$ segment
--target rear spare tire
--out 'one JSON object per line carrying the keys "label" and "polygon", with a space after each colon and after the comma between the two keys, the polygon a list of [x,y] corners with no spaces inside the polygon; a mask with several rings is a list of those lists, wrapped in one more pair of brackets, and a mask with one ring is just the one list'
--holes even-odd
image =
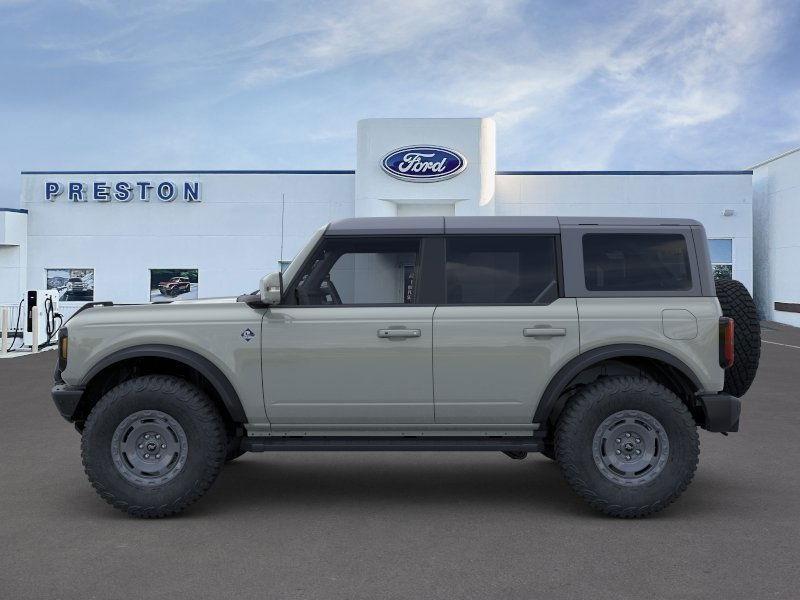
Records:
{"label": "rear spare tire", "polygon": [[724,391],[737,397],[743,396],[750,387],[755,377],[759,365],[761,344],[760,327],[756,306],[749,292],[741,282],[734,280],[717,280],[716,285],[716,293],[724,316],[734,319],[734,364],[725,371]]}

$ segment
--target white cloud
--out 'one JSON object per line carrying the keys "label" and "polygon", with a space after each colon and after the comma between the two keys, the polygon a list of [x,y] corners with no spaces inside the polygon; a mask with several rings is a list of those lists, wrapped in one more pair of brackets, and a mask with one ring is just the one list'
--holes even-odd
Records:
{"label": "white cloud", "polygon": [[266,32],[251,42],[251,46],[263,46],[251,66],[242,76],[242,84],[252,86],[324,72],[367,58],[392,56],[392,68],[399,70],[416,67],[420,56],[430,54],[433,48],[446,50],[446,38],[477,22],[485,28],[508,22],[512,9],[518,2],[510,0],[440,0],[433,2],[426,0],[382,0],[361,4],[332,2],[316,4],[313,12],[297,15],[292,20],[291,32],[283,30],[278,37],[268,27]]}
{"label": "white cloud", "polygon": [[[576,29],[570,38],[561,40],[546,37],[547,23],[525,23],[530,35],[506,38],[511,43],[471,56],[470,67],[449,78],[445,94],[450,102],[481,114],[494,114],[502,136],[523,125],[562,136],[563,157],[558,150],[547,155],[561,167],[577,160],[587,168],[604,168],[626,133],[644,127],[669,132],[706,125],[734,114],[754,91],[748,88],[750,78],[780,41],[780,11],[772,4],[758,0],[745,0],[735,3],[722,0],[705,3],[676,1],[662,3],[657,11],[640,5],[620,19]],[[584,119],[580,112],[591,114],[592,119]]]}
{"label": "white cloud", "polygon": [[[352,159],[355,120],[369,116],[495,116],[502,167],[601,169],[622,162],[626,169],[650,160],[648,168],[661,168],[668,158],[708,167],[713,153],[706,133],[726,128],[731,116],[754,108],[754,76],[761,73],[777,47],[795,33],[787,26],[800,6],[756,0],[665,0],[657,4],[588,2],[556,4],[548,0],[397,0],[240,3],[234,11],[229,3],[205,0],[121,2],[82,0],[63,9],[64,23],[52,6],[34,5],[19,10],[18,22],[28,25],[26,63],[16,69],[46,81],[72,75],[45,112],[61,124],[73,121],[73,111],[85,112],[86,122],[65,130],[86,132],[101,123],[114,128],[117,139],[129,140],[113,158],[115,162],[244,166],[328,164],[334,156],[343,163]],[[787,125],[760,137],[782,146],[795,145],[800,118],[790,91],[798,82],[777,81],[774,103]],[[106,141],[99,135],[86,149],[106,161]],[[716,150],[734,138],[717,132]],[[171,132],[166,143],[153,123]],[[47,89],[28,94],[35,100],[52,92]],[[19,78],[19,86],[33,85],[28,76]],[[109,94],[109,78],[121,93]],[[149,131],[149,136],[136,137],[136,128]]]}

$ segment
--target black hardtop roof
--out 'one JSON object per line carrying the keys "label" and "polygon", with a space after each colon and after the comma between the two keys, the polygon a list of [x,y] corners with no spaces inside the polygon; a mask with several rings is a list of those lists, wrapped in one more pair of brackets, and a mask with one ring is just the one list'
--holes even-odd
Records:
{"label": "black hardtop roof", "polygon": [[699,226],[699,222],[692,219],[663,218],[615,217],[568,217],[534,216],[449,216],[447,217],[368,217],[344,219],[330,223],[325,235],[340,236],[367,235],[402,235],[469,234],[557,233],[564,227],[587,226],[622,227]]}

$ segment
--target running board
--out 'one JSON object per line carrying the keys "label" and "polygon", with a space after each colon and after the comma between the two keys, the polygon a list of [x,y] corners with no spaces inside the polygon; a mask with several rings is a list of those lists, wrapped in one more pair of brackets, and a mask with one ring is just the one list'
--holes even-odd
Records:
{"label": "running board", "polygon": [[486,451],[517,452],[541,452],[544,448],[543,440],[540,436],[510,437],[413,437],[409,436],[397,437],[304,437],[276,436],[272,437],[244,437],[241,446],[242,450],[253,452],[276,451]]}

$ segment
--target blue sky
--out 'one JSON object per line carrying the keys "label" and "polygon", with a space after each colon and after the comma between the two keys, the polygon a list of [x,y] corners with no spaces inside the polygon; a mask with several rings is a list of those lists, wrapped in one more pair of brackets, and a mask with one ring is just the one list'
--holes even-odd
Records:
{"label": "blue sky", "polygon": [[19,170],[352,168],[355,164],[355,122],[364,117],[493,116],[498,122],[498,169],[724,169],[745,167],[800,143],[800,3],[751,0],[628,2],[523,2],[512,0],[404,0],[349,2],[163,0],[150,2],[0,0],[0,206],[18,206]]}

